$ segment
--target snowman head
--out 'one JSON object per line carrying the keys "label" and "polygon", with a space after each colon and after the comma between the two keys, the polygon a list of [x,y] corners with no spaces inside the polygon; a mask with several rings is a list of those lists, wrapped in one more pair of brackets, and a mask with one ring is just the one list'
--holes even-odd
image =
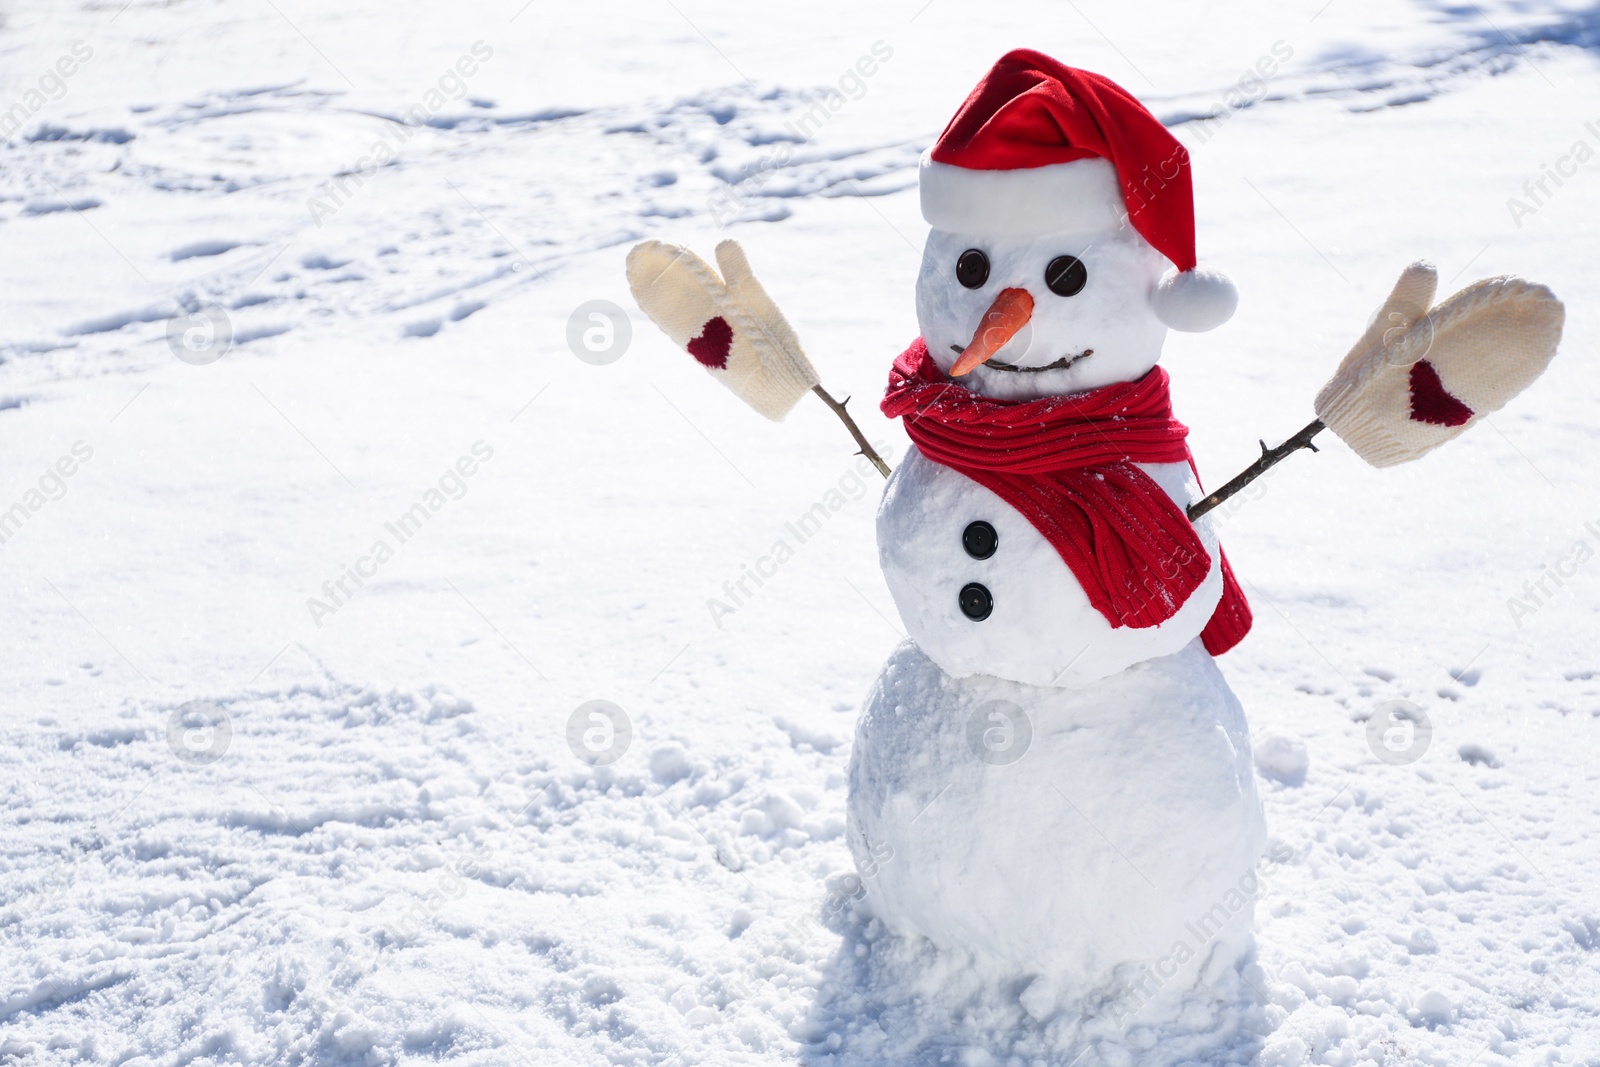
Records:
{"label": "snowman head", "polygon": [[1139,379],[1155,367],[1167,329],[1211,330],[1232,316],[1238,295],[1226,275],[1195,262],[1192,192],[1187,151],[1133,96],[1098,75],[1064,66],[1036,52],[1017,50],[1003,57],[976,88],[922,162],[922,212],[931,225],[916,292],[921,333],[939,367],[980,393],[1008,400],[1076,392]]}

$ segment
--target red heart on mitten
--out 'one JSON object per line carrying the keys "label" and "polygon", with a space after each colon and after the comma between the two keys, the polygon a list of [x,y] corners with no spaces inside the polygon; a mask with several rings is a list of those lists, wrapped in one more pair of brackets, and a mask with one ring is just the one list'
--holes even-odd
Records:
{"label": "red heart on mitten", "polygon": [[1474,416],[1473,410],[1446,390],[1436,368],[1425,358],[1412,365],[1409,382],[1411,405],[1410,416],[1414,421],[1443,426],[1461,426]]}
{"label": "red heart on mitten", "polygon": [[720,369],[726,368],[734,333],[728,322],[720,316],[715,316],[705,323],[700,334],[688,341],[686,347],[689,353],[701,364],[711,368]]}

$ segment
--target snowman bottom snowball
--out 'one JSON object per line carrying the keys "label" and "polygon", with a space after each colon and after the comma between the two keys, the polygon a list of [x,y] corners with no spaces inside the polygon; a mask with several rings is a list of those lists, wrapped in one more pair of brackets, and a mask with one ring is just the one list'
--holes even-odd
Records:
{"label": "snowman bottom snowball", "polygon": [[861,871],[868,909],[901,936],[923,936],[996,982],[1039,975],[1066,1000],[1126,996],[1145,965],[1159,968],[1167,999],[1179,999],[1237,965],[1251,951],[1255,868],[1266,841],[1243,711],[1208,653],[1195,641],[1176,654],[1145,662],[1083,691],[1033,687],[986,676],[953,680],[909,641],[886,663],[859,723],[849,775],[848,840]]}

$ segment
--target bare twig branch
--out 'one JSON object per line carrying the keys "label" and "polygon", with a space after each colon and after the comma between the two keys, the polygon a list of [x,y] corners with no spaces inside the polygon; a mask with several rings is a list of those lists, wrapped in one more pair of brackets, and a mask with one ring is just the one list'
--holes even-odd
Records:
{"label": "bare twig branch", "polygon": [[873,448],[846,409],[849,397],[841,402],[834,399],[819,383],[812,389],[844,423],[856,442],[860,447],[859,454],[869,459],[887,480],[892,470]]}
{"label": "bare twig branch", "polygon": [[1303,449],[1318,451],[1311,438],[1327,427],[1319,418],[1315,420],[1279,446],[1269,449],[1261,442],[1262,455],[1259,459],[1233,479],[1212,494],[1189,506],[1187,514],[1192,523],[1241,490],[1276,464],[1294,452]]}

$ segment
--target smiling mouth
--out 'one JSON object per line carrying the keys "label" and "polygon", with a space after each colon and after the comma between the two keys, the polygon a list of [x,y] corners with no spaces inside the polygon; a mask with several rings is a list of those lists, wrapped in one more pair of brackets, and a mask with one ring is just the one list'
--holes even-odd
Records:
{"label": "smiling mouth", "polygon": [[[1039,366],[1020,366],[991,359],[981,364],[983,368],[1009,372],[1034,373],[1068,369],[1078,361],[1093,355],[1094,349],[1087,348],[1080,353],[1069,356],[1064,356],[1047,364]],[[964,353],[964,347],[953,343],[950,348],[958,354]]]}

